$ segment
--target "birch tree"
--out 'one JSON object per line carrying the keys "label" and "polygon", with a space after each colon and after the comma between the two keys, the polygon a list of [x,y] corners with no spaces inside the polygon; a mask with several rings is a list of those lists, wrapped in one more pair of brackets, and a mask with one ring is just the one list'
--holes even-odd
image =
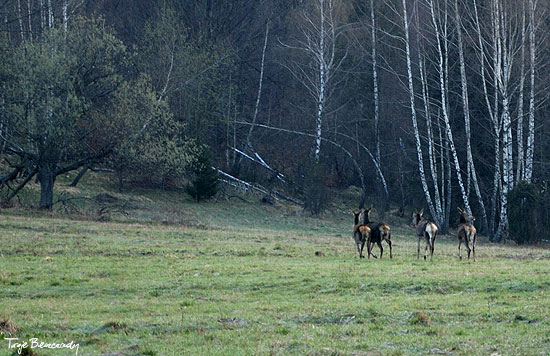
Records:
{"label": "birch tree", "polygon": [[298,51],[306,58],[303,62],[296,61],[287,66],[292,74],[305,88],[309,96],[315,104],[315,137],[313,149],[314,162],[319,162],[323,135],[324,120],[331,97],[338,80],[338,76],[342,67],[348,56],[348,49],[347,45],[342,53],[338,52],[337,43],[341,40],[345,40],[344,36],[346,28],[345,20],[346,11],[341,0],[311,0],[310,6],[303,9],[298,17],[298,35],[291,44],[283,43],[284,47]]}
{"label": "birch tree", "polygon": [[536,30],[535,22],[536,0],[529,0],[528,4],[529,20],[529,44],[530,66],[530,82],[529,105],[529,113],[528,130],[527,147],[525,167],[525,180],[531,183],[533,172],[534,141],[535,125],[535,65],[536,55],[535,28]]}
{"label": "birch tree", "polygon": [[525,179],[525,161],[523,132],[524,114],[524,97],[525,75],[525,44],[526,28],[525,30],[526,14],[525,4],[523,1],[522,8],[521,35],[520,73],[520,78],[518,102],[517,121],[517,128],[516,132],[517,138],[517,155],[516,178],[515,182],[516,184]]}
{"label": "birch tree", "polygon": [[377,28],[376,26],[375,15],[374,0],[370,0],[371,34],[371,54],[372,62],[373,84],[374,117],[375,129],[376,159],[379,165],[381,157],[380,159],[381,154],[380,149],[380,138],[379,115],[379,105],[378,80],[377,59],[377,55],[376,46],[377,48],[376,37]]}
{"label": "birch tree", "polygon": [[459,12],[459,5],[458,0],[455,0],[455,15],[457,38],[459,55],[462,96],[463,111],[464,115],[466,146],[467,159],[468,185],[471,177],[475,192],[479,203],[482,220],[483,231],[488,231],[488,223],[486,210],[482,195],[477,178],[477,174],[473,158],[471,146],[470,112],[468,94],[468,83],[466,75],[466,69],[464,55],[462,35],[462,29],[461,18]]}
{"label": "birch tree", "polygon": [[[432,123],[432,117],[430,109],[431,104],[430,99],[429,87],[426,74],[425,57],[424,59],[425,51],[421,43],[421,39],[420,22],[418,18],[418,10],[416,14],[417,40],[418,66],[420,77],[420,83],[422,90],[422,99],[424,107],[424,114],[426,122],[426,139],[428,142],[428,159],[432,180],[433,189],[434,193],[435,211],[437,215],[437,220],[442,231],[445,231],[449,228],[445,222],[444,202],[445,204],[444,188],[440,194],[439,183],[439,179],[435,153]],[[441,172],[443,175],[445,171],[442,166]]]}
{"label": "birch tree", "polygon": [[[477,48],[480,65],[480,73],[483,92],[483,97],[486,105],[486,109],[492,126],[494,154],[494,164],[493,183],[491,199],[490,215],[488,223],[489,227],[489,235],[493,235],[496,223],[496,214],[499,202],[498,197],[500,190],[500,181],[501,177],[500,160],[501,147],[500,145],[501,123],[499,115],[499,103],[498,80],[496,75],[493,75],[494,69],[499,66],[498,53],[498,49],[495,32],[495,19],[493,18],[490,26],[491,30],[489,31],[491,35],[489,40],[484,38],[484,34],[482,30],[480,16],[477,1],[473,0],[474,18],[474,22],[477,34]],[[494,92],[492,101],[488,86],[489,82],[487,77],[493,77],[492,85]],[[489,58],[489,54],[486,50],[491,44],[493,50],[491,62]]]}
{"label": "birch tree", "polygon": [[[262,93],[263,82],[265,65],[265,58],[269,35],[269,20],[265,26],[265,31],[260,67],[260,71],[258,87],[256,99],[254,107],[254,111],[252,117],[252,125],[248,128],[248,132],[245,140],[242,146],[242,152],[246,152],[249,147],[251,147],[251,140],[254,128],[257,121]],[[236,166],[233,170],[237,173],[244,155],[240,155],[239,159]]]}
{"label": "birch tree", "polygon": [[410,42],[409,25],[406,0],[402,0],[402,16],[405,38],[406,63],[407,69],[407,74],[408,94],[414,133],[417,156],[419,174],[422,187],[429,210],[437,225],[441,225],[442,222],[439,219],[439,215],[437,214],[432,201],[431,194],[429,190],[424,169],[424,165],[422,149],[415,106],[415,94],[413,82],[413,77],[411,55]]}
{"label": "birch tree", "polygon": [[441,44],[441,40],[447,41],[446,35],[442,38],[439,30],[440,22],[437,16],[434,1],[430,0],[429,5],[430,12],[434,31],[435,31],[436,45],[438,57],[438,70],[440,87],[441,105],[442,114],[445,125],[446,134],[451,152],[457,178],[464,205],[466,211],[471,212],[471,210],[468,197],[463,183],[461,170],[457,152],[454,141],[449,116],[447,102],[447,91],[445,81],[445,77],[448,77],[448,71],[444,69],[444,55]]}

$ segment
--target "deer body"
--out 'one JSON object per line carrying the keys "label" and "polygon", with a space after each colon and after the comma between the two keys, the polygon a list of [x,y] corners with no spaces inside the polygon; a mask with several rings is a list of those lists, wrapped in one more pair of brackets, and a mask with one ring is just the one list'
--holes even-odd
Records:
{"label": "deer body", "polygon": [[[361,211],[357,212],[353,212],[354,216],[354,225],[352,231],[352,235],[356,244],[359,255],[360,258],[364,258],[363,251],[365,245],[370,239],[371,231],[370,227],[364,224],[359,224],[359,216],[361,213]],[[369,257],[370,259],[370,252]],[[367,247],[368,249],[368,244]]]}
{"label": "deer body", "polygon": [[459,258],[462,259],[461,250],[461,246],[464,241],[466,247],[469,260],[472,251],[474,262],[475,260],[475,245],[477,237],[477,231],[473,223],[475,221],[475,217],[472,215],[467,213],[465,210],[458,208],[459,212],[461,213],[458,227],[457,232],[459,243],[458,249],[459,251]]}
{"label": "deer body", "polygon": [[391,229],[389,225],[383,223],[375,222],[370,221],[369,217],[372,207],[364,211],[364,225],[366,225],[370,228],[371,232],[369,243],[368,247],[367,245],[368,252],[370,255],[375,242],[377,244],[380,250],[380,258],[382,258],[383,252],[382,241],[386,241],[389,246],[390,250],[390,259],[392,256]]}
{"label": "deer body", "polygon": [[430,253],[430,261],[434,260],[433,259],[434,245],[436,237],[438,232],[438,228],[436,224],[432,222],[422,218],[423,210],[422,208],[419,212],[414,211],[412,224],[416,229],[418,239],[417,254],[417,259],[419,258],[420,252],[420,242],[423,238],[425,241],[425,248],[424,259],[428,258],[427,257],[427,252],[429,247]]}

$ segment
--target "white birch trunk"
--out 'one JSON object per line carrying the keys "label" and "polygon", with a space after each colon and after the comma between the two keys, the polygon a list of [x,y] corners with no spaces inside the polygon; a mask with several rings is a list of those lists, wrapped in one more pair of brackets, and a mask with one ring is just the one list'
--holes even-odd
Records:
{"label": "white birch trunk", "polygon": [[447,205],[446,214],[445,225],[448,229],[450,222],[450,216],[452,200],[452,173],[450,153],[450,148],[449,141],[447,138],[445,149],[446,154],[447,178]]}
{"label": "white birch trunk", "polygon": [[[254,111],[252,119],[252,124],[249,129],[245,142],[243,144],[243,152],[246,152],[247,147],[251,144],[251,139],[254,127],[257,121],[261,99],[263,82],[265,62],[265,56],[268,42],[269,30],[269,21],[266,25],[265,33],[260,66],[260,72],[258,88],[257,94]],[[241,155],[238,161],[238,167],[242,161],[242,157]]]}
{"label": "white birch trunk", "polygon": [[64,0],[62,7],[63,26],[65,31],[67,30],[68,26],[68,13],[67,15],[68,7],[68,0]]}
{"label": "white birch trunk", "polygon": [[374,111],[375,134],[376,148],[376,159],[380,165],[381,158],[380,147],[379,122],[379,107],[378,84],[377,64],[376,45],[376,27],[374,7],[374,0],[371,0],[370,4],[371,6],[371,48],[372,63],[373,77],[373,89]]}
{"label": "white birch trunk", "polygon": [[320,158],[321,145],[324,140],[323,133],[323,127],[327,109],[333,90],[333,79],[339,72],[343,77],[348,74],[339,70],[347,58],[350,48],[346,46],[336,57],[336,41],[347,31],[346,26],[338,24],[343,19],[339,16],[345,10],[337,5],[341,4],[334,0],[314,0],[315,7],[312,11],[304,10],[300,20],[304,20],[300,27],[301,38],[295,38],[295,45],[283,44],[287,48],[299,51],[307,56],[309,61],[307,65],[295,62],[292,66],[287,67],[292,75],[303,84],[315,105],[314,143],[312,149],[314,162],[318,162]]}
{"label": "white birch trunk", "polygon": [[[493,72],[494,102],[492,112],[493,127],[494,133],[495,161],[493,183],[493,189],[490,226],[490,232],[495,235],[495,227],[497,223],[496,217],[499,201],[501,174],[501,157],[500,159],[501,152],[500,139],[502,126],[501,125],[501,120],[499,116],[499,101],[500,97],[499,93],[498,78],[500,76],[501,60],[501,51],[499,38],[500,34],[500,21],[498,17],[498,2],[495,0],[492,5],[493,31]],[[493,234],[492,239],[496,238]]]}
{"label": "white birch trunk", "polygon": [[51,0],[48,0],[47,6],[48,22],[48,26],[49,28],[53,28],[54,24],[54,20],[53,9],[51,4]]}
{"label": "white birch trunk", "polygon": [[42,32],[44,30],[46,21],[45,20],[45,13],[46,13],[44,9],[44,0],[39,0],[40,12],[40,20],[41,28]]}
{"label": "white birch trunk", "polygon": [[411,116],[414,130],[419,172],[422,186],[428,207],[432,216],[437,224],[440,225],[442,221],[437,221],[438,214],[437,216],[431,197],[426,180],[423,163],[423,158],[421,144],[418,127],[414,99],[415,95],[414,92],[412,71],[411,58],[409,34],[408,16],[407,13],[406,0],[402,0],[403,12],[403,19],[405,36],[406,56],[408,79],[409,98],[410,100]]}
{"label": "white birch trunk", "polygon": [[9,26],[8,17],[6,13],[4,17],[5,31],[7,35],[7,38],[8,42],[11,42],[11,35],[9,30]]}
{"label": "white birch trunk", "polygon": [[520,78],[518,102],[517,127],[517,155],[516,178],[516,185],[519,181],[524,180],[525,172],[525,157],[523,148],[524,144],[523,134],[524,98],[525,69],[525,21],[526,23],[525,14],[525,4],[523,4],[522,11],[521,45],[520,72]]}
{"label": "white birch trunk", "polygon": [[532,179],[533,169],[534,146],[535,120],[535,61],[536,57],[535,50],[536,43],[535,42],[535,20],[534,22],[535,5],[534,0],[529,0],[529,33],[530,67],[530,87],[528,132],[527,145],[525,175],[525,180],[530,183]]}
{"label": "white birch trunk", "polygon": [[27,11],[28,27],[29,39],[32,43],[33,40],[32,25],[31,10],[32,4],[31,0],[28,0],[27,3]]}
{"label": "white birch trunk", "polygon": [[25,40],[23,22],[23,18],[21,9],[21,5],[20,0],[17,0],[17,15],[19,24],[21,41],[23,42]]}
{"label": "white birch trunk", "polygon": [[513,188],[514,179],[513,174],[513,159],[512,124],[510,114],[510,94],[509,81],[511,73],[512,56],[510,43],[506,35],[507,25],[504,19],[504,9],[500,6],[499,0],[495,0],[496,17],[499,31],[496,31],[498,48],[498,59],[502,66],[497,68],[498,89],[502,98],[502,128],[503,132],[502,139],[502,187],[500,197],[500,219],[495,238],[498,242],[508,237],[507,193]]}
{"label": "white birch trunk", "polygon": [[325,68],[325,59],[326,55],[325,50],[325,23],[324,4],[324,0],[319,0],[320,4],[320,21],[319,56],[318,64],[319,74],[319,91],[317,101],[316,126],[316,133],[314,153],[314,160],[318,163],[320,159],[320,155],[322,136],[322,126],[324,110],[326,84],[327,68]]}

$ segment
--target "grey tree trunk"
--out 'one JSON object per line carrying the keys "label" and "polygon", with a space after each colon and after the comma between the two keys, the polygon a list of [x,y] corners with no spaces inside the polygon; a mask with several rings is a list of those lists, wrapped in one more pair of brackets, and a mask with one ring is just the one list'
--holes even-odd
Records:
{"label": "grey tree trunk", "polygon": [[53,188],[55,180],[55,173],[52,163],[42,162],[39,165],[38,174],[37,178],[40,184],[41,194],[40,196],[39,209],[51,209],[53,202]]}
{"label": "grey tree trunk", "polygon": [[84,166],[75,178],[71,183],[69,186],[74,187],[76,187],[79,182],[81,179],[85,174],[89,168],[88,166]]}

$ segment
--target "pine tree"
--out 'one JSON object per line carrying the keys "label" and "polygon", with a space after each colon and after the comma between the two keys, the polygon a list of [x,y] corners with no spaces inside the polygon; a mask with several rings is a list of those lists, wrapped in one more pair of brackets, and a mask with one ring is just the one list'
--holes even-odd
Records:
{"label": "pine tree", "polygon": [[212,162],[211,154],[209,150],[205,148],[199,154],[196,161],[193,166],[193,172],[194,178],[186,188],[187,193],[193,197],[198,202],[202,199],[206,199],[210,198],[216,194],[218,190],[218,176],[216,171],[212,167],[211,160]]}

